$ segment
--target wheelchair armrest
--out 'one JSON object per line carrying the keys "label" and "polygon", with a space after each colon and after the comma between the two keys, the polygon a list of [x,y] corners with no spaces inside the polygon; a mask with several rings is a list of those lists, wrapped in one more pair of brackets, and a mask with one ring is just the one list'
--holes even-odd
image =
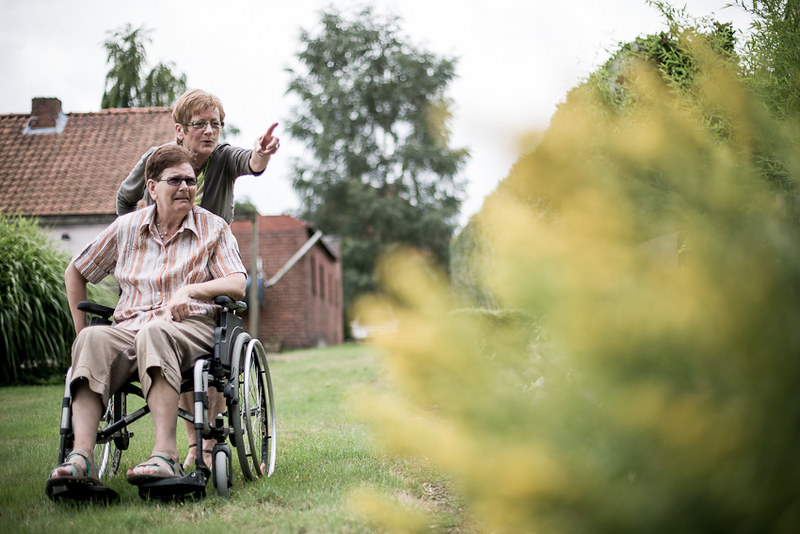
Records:
{"label": "wheelchair armrest", "polygon": [[103,324],[111,324],[114,312],[114,308],[88,301],[80,301],[77,306],[78,310],[94,315],[100,317],[90,320],[90,325]]}
{"label": "wheelchair armrest", "polygon": [[247,310],[247,304],[243,301],[236,301],[227,296],[215,296],[214,303],[222,307],[234,312]]}
{"label": "wheelchair armrest", "polygon": [[88,301],[80,301],[77,306],[78,310],[82,311],[103,317],[107,319],[113,316],[114,308]]}

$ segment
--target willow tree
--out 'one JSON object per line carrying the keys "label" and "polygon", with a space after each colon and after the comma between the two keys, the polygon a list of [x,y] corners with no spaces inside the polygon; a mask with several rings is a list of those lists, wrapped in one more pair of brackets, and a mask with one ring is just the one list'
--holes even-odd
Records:
{"label": "willow tree", "polygon": [[468,155],[466,150],[451,147],[448,122],[451,117],[446,89],[455,76],[456,59],[437,56],[411,44],[400,32],[397,17],[378,17],[369,8],[348,19],[332,7],[322,12],[318,33],[302,30],[296,67],[290,69],[289,93],[299,98],[289,125],[290,134],[306,142],[308,156],[295,159],[293,185],[303,202],[303,217],[329,234],[338,234],[342,239],[343,283],[345,307],[356,294],[375,288],[373,272],[376,258],[385,247],[395,244],[411,245],[444,265],[448,260],[448,250],[463,195],[463,185],[458,175]]}

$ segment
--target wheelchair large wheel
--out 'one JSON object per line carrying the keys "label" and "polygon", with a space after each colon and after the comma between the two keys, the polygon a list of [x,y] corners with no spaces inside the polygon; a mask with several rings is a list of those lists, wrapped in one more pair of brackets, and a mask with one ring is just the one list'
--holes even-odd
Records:
{"label": "wheelchair large wheel", "polygon": [[274,400],[270,375],[265,351],[262,344],[256,339],[252,339],[248,334],[243,333],[235,340],[232,364],[232,377],[234,388],[234,397],[238,402],[237,413],[232,419],[237,453],[245,480],[253,480],[264,475],[271,476],[275,468],[276,443],[275,438],[276,426]]}
{"label": "wheelchair large wheel", "polygon": [[[120,463],[121,455],[121,450],[118,446],[114,438],[110,437],[103,441],[96,443],[94,450],[94,461],[98,471],[98,478],[102,479],[113,476],[117,471]],[[125,396],[117,394],[111,396],[100,421],[98,430],[102,430],[110,425],[116,420],[125,415]]]}

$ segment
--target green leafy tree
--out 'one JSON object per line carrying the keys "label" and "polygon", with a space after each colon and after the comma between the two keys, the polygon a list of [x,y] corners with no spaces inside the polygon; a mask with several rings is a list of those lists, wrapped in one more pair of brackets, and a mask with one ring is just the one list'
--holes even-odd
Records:
{"label": "green leafy tree", "polygon": [[[736,32],[730,24],[722,24],[709,18],[697,19],[689,16],[685,8],[679,10],[662,1],[647,0],[665,16],[668,30],[623,44],[607,63],[591,76],[590,81],[609,104],[608,109],[619,112],[628,112],[635,103],[628,88],[637,62],[643,62],[655,69],[669,87],[683,96],[681,104],[703,114],[702,119],[710,133],[725,143],[743,134],[732,127],[732,122],[712,107],[705,106],[697,90],[698,84],[707,76],[709,62],[722,61],[739,70],[742,79],[776,118],[781,120],[800,116],[800,1],[770,0],[766,2],[737,2],[753,16],[752,32],[737,55]],[[797,183],[790,179],[790,163],[777,147],[778,141],[766,135],[753,145],[753,163],[776,194],[794,196],[797,190]]]}
{"label": "green leafy tree", "polygon": [[800,3],[796,0],[763,0],[755,1],[737,0],[735,3],[754,16],[750,36],[744,46],[744,70],[747,81],[758,93],[777,117],[800,116]]}
{"label": "green leafy tree", "polygon": [[308,157],[295,160],[293,185],[303,202],[303,217],[328,233],[342,237],[343,283],[345,307],[358,294],[375,288],[374,270],[376,257],[387,246],[400,243],[411,245],[445,265],[463,194],[463,184],[457,176],[468,155],[467,150],[450,148],[449,101],[444,93],[455,74],[455,59],[439,57],[411,45],[400,33],[397,17],[380,18],[368,8],[349,19],[332,8],[321,12],[321,29],[317,35],[301,31],[298,67],[291,70],[290,90],[301,102],[293,111],[289,132],[309,146]]}
{"label": "green leafy tree", "polygon": [[159,63],[146,73],[147,63],[146,45],[151,42],[149,31],[143,27],[134,28],[129,24],[122,28],[114,31],[104,43],[107,54],[107,62],[111,67],[106,76],[105,88],[101,104],[101,109],[114,108],[125,108],[159,106],[168,106],[174,103],[178,96],[186,90],[186,75],[174,73],[174,63]]}
{"label": "green leafy tree", "polygon": [[[673,90],[689,98],[683,104],[688,104],[702,74],[703,66],[710,58],[704,57],[710,52],[714,56],[712,61],[723,61],[738,65],[739,59],[735,52],[736,42],[735,31],[730,23],[723,23],[707,18],[697,19],[689,15],[685,8],[679,10],[662,1],[648,0],[647,3],[657,8],[665,19],[667,29],[656,34],[651,34],[620,45],[607,62],[590,75],[589,82],[613,111],[626,112],[636,103],[631,86],[636,82],[631,78],[641,70],[637,68],[639,63],[644,63],[657,72],[663,81]],[[718,123],[708,117],[707,122],[712,128],[717,127],[716,135],[724,135],[724,130],[720,129]]]}
{"label": "green leafy tree", "polygon": [[252,220],[253,217],[260,214],[256,205],[252,201],[252,200],[246,197],[242,200],[236,200],[234,208],[235,220],[239,221],[248,220]]}
{"label": "green leafy tree", "polygon": [[[666,29],[657,33],[639,37],[630,42],[620,44],[607,61],[580,86],[569,93],[566,102],[560,106],[553,120],[556,124],[577,124],[586,120],[606,120],[610,117],[621,117],[634,112],[641,103],[641,95],[637,94],[637,86],[641,88],[641,77],[653,75],[676,97],[675,103],[700,115],[710,134],[722,140],[731,136],[729,122],[712,106],[701,106],[702,98],[697,97],[698,85],[703,79],[704,68],[710,62],[723,63],[734,69],[737,64],[735,33],[731,25],[708,19],[692,18],[685,9],[675,9],[666,2],[648,0],[664,17]],[[486,231],[477,220],[471,220],[454,241],[451,251],[451,273],[454,283],[467,301],[476,306],[495,307],[489,288],[479,286],[474,265],[491,252],[481,234]],[[639,229],[641,241],[647,240],[660,233],[674,231],[658,223],[669,200],[676,195],[659,176],[652,174],[641,179],[661,184],[661,189],[654,196],[649,188],[642,186],[641,191],[647,191],[638,204],[640,209],[648,214],[648,224],[642,224]],[[570,100],[585,91],[591,91],[595,100],[591,110],[594,116],[575,115]],[[538,191],[525,191],[524,196],[542,213],[549,213],[554,207],[550,199]],[[530,155],[524,155],[515,166],[523,165]],[[513,169],[509,181],[520,175]]]}

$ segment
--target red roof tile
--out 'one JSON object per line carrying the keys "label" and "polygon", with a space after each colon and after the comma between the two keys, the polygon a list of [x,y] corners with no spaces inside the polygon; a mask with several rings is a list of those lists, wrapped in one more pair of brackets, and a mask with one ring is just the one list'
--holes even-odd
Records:
{"label": "red roof tile", "polygon": [[72,113],[68,115],[68,122],[61,133],[27,135],[23,133],[30,114],[0,114],[0,213],[7,215],[16,214],[41,216],[48,215],[76,215],[115,214],[116,190],[143,153],[152,146],[174,141],[174,129],[170,108],[140,108],[135,109],[114,109],[91,113]]}
{"label": "red roof tile", "polygon": [[[259,216],[258,221],[258,228],[260,232],[277,232],[297,230],[304,230],[309,231],[309,225],[305,222],[288,215],[279,215],[275,216]],[[250,231],[252,222],[249,220],[240,220],[233,221],[231,225],[234,232],[239,232]]]}
{"label": "red roof tile", "polygon": [[279,231],[292,230],[304,228],[308,228],[308,224],[303,221],[288,215],[278,215],[280,216],[264,217],[259,219],[259,230],[264,231]]}

